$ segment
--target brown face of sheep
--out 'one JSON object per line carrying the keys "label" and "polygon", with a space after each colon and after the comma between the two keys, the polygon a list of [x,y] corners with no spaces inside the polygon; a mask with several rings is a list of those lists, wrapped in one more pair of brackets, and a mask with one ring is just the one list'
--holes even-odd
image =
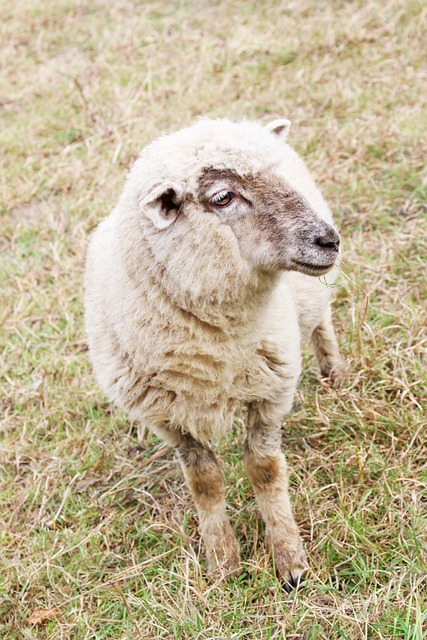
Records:
{"label": "brown face of sheep", "polygon": [[247,177],[243,180],[232,172],[206,169],[199,181],[199,191],[198,198],[208,212],[219,217],[221,221],[231,227],[238,240],[242,255],[257,269],[276,270],[292,270],[315,276],[323,275],[332,267],[339,253],[339,235],[332,226],[316,214],[305,198],[278,176],[270,175],[265,176],[261,175]]}

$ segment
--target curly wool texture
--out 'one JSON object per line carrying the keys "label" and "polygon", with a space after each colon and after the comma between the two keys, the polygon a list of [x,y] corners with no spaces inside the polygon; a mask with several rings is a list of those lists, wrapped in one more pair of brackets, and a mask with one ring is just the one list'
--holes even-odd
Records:
{"label": "curly wool texture", "polygon": [[[264,174],[283,176],[303,195],[321,218],[332,221],[329,210],[303,162],[289,146],[257,124],[247,122],[235,123],[224,120],[202,120],[191,127],[161,138],[144,149],[131,171],[117,207],[99,226],[92,237],[88,253],[85,283],[86,326],[91,358],[98,382],[110,400],[127,409],[131,418],[139,420],[153,429],[178,429],[203,442],[219,439],[230,428],[236,411],[242,404],[269,400],[276,421],[289,409],[289,389],[295,389],[300,370],[300,343],[319,323],[330,299],[330,289],[317,279],[298,273],[255,270],[241,252],[239,242],[232,229],[218,218],[208,214],[198,199],[198,181],[203,171],[209,168],[231,170],[244,180],[246,176]],[[174,223],[163,229],[156,228],[141,203],[162,184],[178,184],[187,198],[185,208]]]}

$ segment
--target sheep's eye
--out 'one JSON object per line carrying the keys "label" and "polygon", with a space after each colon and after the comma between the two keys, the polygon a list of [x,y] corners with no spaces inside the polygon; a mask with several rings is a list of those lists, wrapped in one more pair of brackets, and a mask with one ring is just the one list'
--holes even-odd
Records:
{"label": "sheep's eye", "polygon": [[213,205],[221,207],[224,207],[228,205],[234,200],[235,196],[232,192],[224,190],[218,193],[212,197],[210,201]]}

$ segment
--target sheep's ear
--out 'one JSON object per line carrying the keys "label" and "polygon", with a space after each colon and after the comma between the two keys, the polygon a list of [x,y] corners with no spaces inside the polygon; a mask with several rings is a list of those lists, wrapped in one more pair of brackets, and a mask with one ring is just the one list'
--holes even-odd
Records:
{"label": "sheep's ear", "polygon": [[157,229],[161,230],[170,226],[178,217],[184,194],[182,187],[174,183],[165,183],[155,188],[151,193],[140,201],[140,205],[143,210],[145,215],[153,222]]}
{"label": "sheep's ear", "polygon": [[280,138],[284,141],[286,141],[290,130],[291,122],[287,119],[279,119],[273,121],[265,126],[265,130],[266,129]]}

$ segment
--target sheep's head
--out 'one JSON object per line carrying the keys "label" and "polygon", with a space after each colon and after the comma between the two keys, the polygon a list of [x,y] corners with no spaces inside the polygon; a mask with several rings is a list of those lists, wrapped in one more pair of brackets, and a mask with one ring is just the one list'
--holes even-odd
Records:
{"label": "sheep's head", "polygon": [[[278,120],[267,126],[266,131],[257,126],[255,133],[258,139],[245,141],[242,135],[233,138],[231,128],[227,136],[202,141],[189,162],[190,180],[183,176],[173,181],[167,179],[153,188],[141,201],[145,213],[157,231],[171,237],[184,236],[190,228],[197,229],[196,236],[209,235],[211,228],[218,230],[218,225],[228,227],[237,242],[241,256],[253,269],[268,270],[295,270],[311,275],[324,275],[333,265],[339,253],[339,236],[330,223],[317,214],[306,198],[288,182],[280,160],[280,151],[289,129],[289,120]],[[226,123],[227,127],[236,127],[236,134],[240,133],[238,124]],[[214,122],[220,130],[220,123]]]}
{"label": "sheep's head", "polygon": [[199,199],[208,215],[216,216],[224,223],[231,227],[238,240],[241,253],[254,268],[273,270],[295,270],[311,275],[322,275],[332,267],[338,254],[339,244],[339,236],[332,226],[317,215],[304,197],[289,185],[279,176],[269,173],[240,177],[231,171],[207,168],[199,180]]}

